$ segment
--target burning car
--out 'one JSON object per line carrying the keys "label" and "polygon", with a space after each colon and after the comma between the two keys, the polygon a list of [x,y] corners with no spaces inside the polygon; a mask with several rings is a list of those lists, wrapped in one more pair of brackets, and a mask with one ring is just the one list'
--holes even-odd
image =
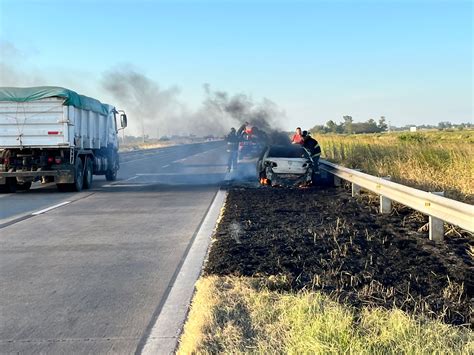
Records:
{"label": "burning car", "polygon": [[261,184],[274,186],[277,185],[301,185],[314,183],[319,170],[319,165],[311,160],[307,151],[301,145],[272,145],[265,150],[258,161],[257,166],[257,173]]}

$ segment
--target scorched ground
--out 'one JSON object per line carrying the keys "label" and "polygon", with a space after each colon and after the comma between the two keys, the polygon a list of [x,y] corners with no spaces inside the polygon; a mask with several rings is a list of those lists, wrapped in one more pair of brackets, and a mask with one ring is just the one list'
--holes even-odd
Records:
{"label": "scorched ground", "polygon": [[340,301],[359,309],[365,306],[397,307],[409,312],[441,319],[450,324],[469,325],[474,293],[472,250],[472,236],[460,235],[447,239],[445,244],[437,245],[427,239],[427,232],[418,231],[423,222],[413,216],[413,211],[406,209],[395,211],[390,215],[378,215],[370,202],[354,200],[346,190],[333,188],[287,189],[264,188],[230,188],[223,217],[218,227],[205,268],[205,274],[268,277],[274,274],[288,281],[279,285],[282,292],[305,289],[322,291],[331,294]]}

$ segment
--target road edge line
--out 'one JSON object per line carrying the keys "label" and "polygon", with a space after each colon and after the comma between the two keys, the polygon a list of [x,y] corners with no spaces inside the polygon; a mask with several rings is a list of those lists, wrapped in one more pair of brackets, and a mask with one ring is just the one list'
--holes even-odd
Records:
{"label": "road edge line", "polygon": [[154,323],[149,327],[148,332],[139,344],[135,353],[138,354],[171,354],[175,352],[188,312],[194,294],[195,284],[202,272],[202,266],[206,257],[216,225],[227,196],[227,191],[219,189],[216,194],[201,223],[197,230],[188,250],[184,257],[182,264],[178,266],[176,275],[162,304],[158,306],[156,317]]}
{"label": "road edge line", "polygon": [[32,212],[31,215],[34,216],[42,214],[57,208],[70,204],[73,201],[64,201],[62,202],[57,204],[43,209],[35,212]]}

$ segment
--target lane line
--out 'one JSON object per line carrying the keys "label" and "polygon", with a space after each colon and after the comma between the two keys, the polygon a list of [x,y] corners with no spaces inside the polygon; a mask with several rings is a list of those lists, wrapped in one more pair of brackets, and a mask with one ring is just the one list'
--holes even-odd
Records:
{"label": "lane line", "polygon": [[162,168],[166,168],[170,166],[170,164],[165,164],[167,165],[162,166]]}
{"label": "lane line", "polygon": [[43,209],[42,210],[31,213],[32,216],[34,216],[42,214],[54,209],[64,206],[71,203],[73,201],[64,201],[64,202],[51,206],[47,208]]}
{"label": "lane line", "polygon": [[170,354],[174,353],[188,312],[189,307],[194,291],[194,285],[201,273],[203,264],[211,239],[214,229],[227,195],[227,192],[223,190],[218,190],[215,195],[195,233],[191,239],[177,268],[157,308],[153,314],[151,320],[144,333],[137,347],[135,354]]}
{"label": "lane line", "polygon": [[142,187],[151,186],[154,184],[146,183],[136,183],[132,184],[118,184],[110,185],[112,184],[107,185],[103,185],[103,187],[114,187],[118,188],[125,187]]}
{"label": "lane line", "polygon": [[[5,219],[0,223],[0,229],[2,229],[12,225],[20,222],[34,217],[38,215],[30,212],[26,212],[25,214],[13,216],[13,217]],[[56,208],[67,204],[80,201],[89,197],[95,194],[95,192],[93,192],[86,195],[77,198],[72,200],[73,201],[65,201],[68,203],[60,203],[59,205],[51,206]],[[43,210],[35,212],[35,213],[42,212],[47,212],[44,210],[51,210],[52,208],[50,207]]]}

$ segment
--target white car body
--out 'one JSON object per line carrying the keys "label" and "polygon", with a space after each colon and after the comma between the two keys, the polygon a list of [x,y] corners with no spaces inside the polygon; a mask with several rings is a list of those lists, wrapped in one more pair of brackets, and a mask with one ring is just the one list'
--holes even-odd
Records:
{"label": "white car body", "polygon": [[259,177],[262,183],[270,185],[295,185],[312,182],[315,173],[318,169],[314,166],[308,154],[302,146],[289,145],[287,146],[269,146],[259,160],[257,166]]}

